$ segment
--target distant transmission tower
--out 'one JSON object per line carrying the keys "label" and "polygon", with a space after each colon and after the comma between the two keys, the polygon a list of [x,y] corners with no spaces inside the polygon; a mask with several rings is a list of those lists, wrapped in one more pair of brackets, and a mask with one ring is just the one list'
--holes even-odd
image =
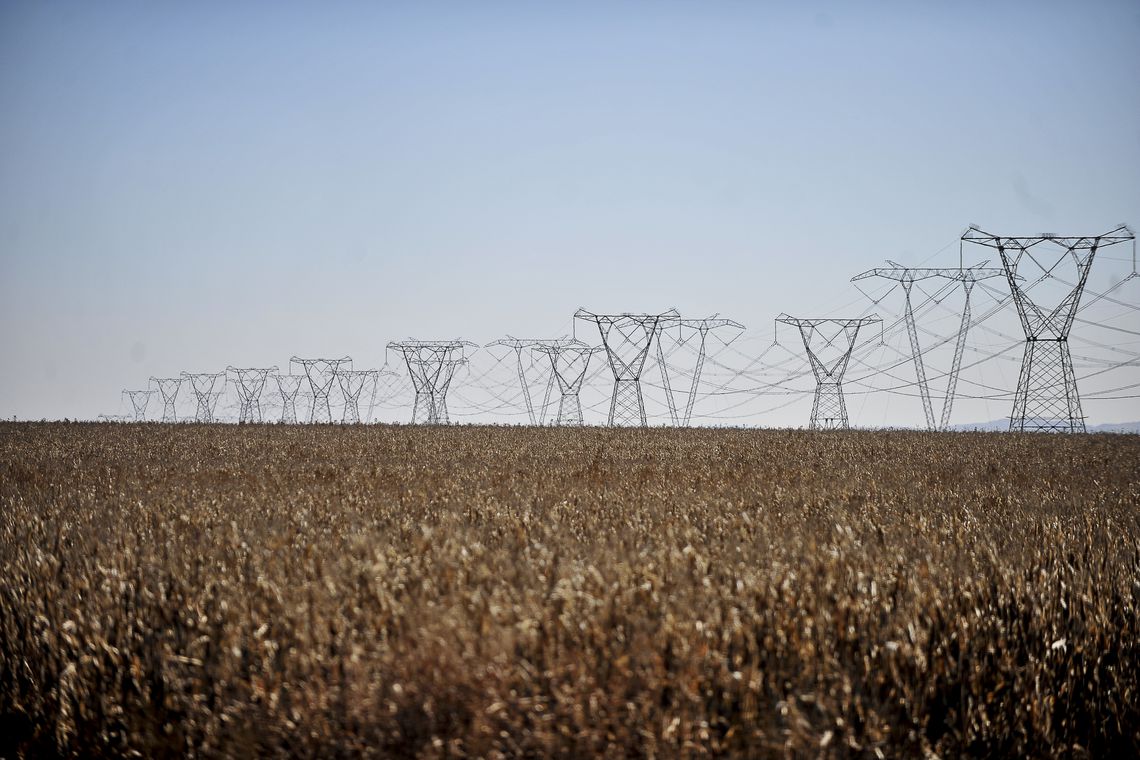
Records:
{"label": "distant transmission tower", "polygon": [[[526,349],[531,349],[538,345],[545,345],[568,339],[545,340],[539,339],[523,339],[507,336],[506,338],[500,339],[487,344],[486,348],[501,346],[509,348],[514,351],[516,359],[516,368],[529,420],[531,425],[540,425],[539,417],[542,415],[536,412],[532,399],[523,361],[523,354]],[[548,383],[548,392],[551,385]],[[544,406],[542,412],[546,411]]]}
{"label": "distant transmission tower", "polygon": [[[184,379],[188,381],[196,400],[196,408],[195,421],[201,423],[210,423],[215,421],[214,415],[215,407],[224,389],[226,372],[210,373],[184,373],[182,375]],[[221,389],[215,388],[219,380],[223,383]]]}
{"label": "distant transmission tower", "polygon": [[614,385],[608,421],[608,425],[648,425],[640,380],[646,359],[660,330],[668,326],[677,324],[680,318],[675,308],[660,314],[632,314],[628,313],[608,315],[595,314],[580,308],[575,313],[574,318],[595,323],[598,327],[614,378]]}
{"label": "distant transmission tower", "polygon": [[400,352],[408,369],[415,391],[415,399],[413,411],[413,424],[445,424],[449,422],[446,396],[457,367],[467,362],[464,352],[469,347],[477,347],[472,343],[463,340],[439,341],[409,340],[390,342],[386,348]]}
{"label": "distant transmission tower", "polygon": [[145,421],[146,410],[151,396],[156,392],[152,389],[146,390],[124,390],[123,394],[127,396],[131,404],[133,412],[133,418],[135,422],[140,422]]}
{"label": "distant transmission tower", "polygon": [[332,423],[332,416],[330,402],[330,394],[335,384],[339,372],[351,370],[351,357],[345,357],[338,359],[307,359],[292,357],[290,361],[301,366],[308,381],[313,397],[309,423]]}
{"label": "distant transmission tower", "polygon": [[[855,276],[852,281],[876,277],[897,281],[901,284],[905,297],[904,314],[922,402],[928,430],[948,428],[967,333],[971,317],[970,298],[974,283],[979,280],[1005,276],[1003,268],[987,268],[984,262],[976,266],[967,268],[916,268],[906,267],[889,260],[890,267],[873,269]],[[962,282],[965,299],[952,366],[948,379],[947,391],[943,404],[940,426],[936,427],[932,401],[914,316],[911,293],[915,282],[932,278],[940,278]]]}
{"label": "distant transmission tower", "polygon": [[177,421],[176,406],[176,399],[183,382],[184,377],[168,378],[158,378],[153,377],[149,380],[156,386],[163,400],[164,407],[162,417],[162,423],[172,423]]}
{"label": "distant transmission tower", "polygon": [[[551,424],[562,426],[582,426],[583,420],[580,393],[591,357],[596,353],[603,350],[603,347],[592,347],[578,340],[559,339],[557,340],[535,341],[532,347],[532,352],[544,354],[550,360],[552,376],[559,388],[560,396],[557,414]],[[549,403],[549,395],[551,387],[548,383],[547,392],[538,421],[541,425],[545,420],[545,411]]]}
{"label": "distant transmission tower", "polygon": [[273,377],[282,398],[282,414],[279,422],[287,424],[296,424],[298,420],[296,405],[299,390],[306,379],[305,375],[293,374],[281,375],[276,373]]}
{"label": "distant transmission tower", "polygon": [[371,379],[374,393],[378,377],[378,370],[345,370],[337,374],[338,380],[345,402],[342,418],[342,423],[351,424],[359,424],[361,420],[359,408],[359,401],[363,391]]}
{"label": "distant transmission tower", "polygon": [[[1086,428],[1068,343],[1068,338],[1095,255],[1100,248],[1135,240],[1133,232],[1124,224],[1104,234],[1088,237],[1063,237],[1052,234],[1020,237],[1005,237],[989,234],[971,225],[960,240],[993,248],[998,251],[1026,338],[1024,355],[1010,423],[1010,431],[1040,431],[1085,432]],[[1030,298],[1027,291],[1044,279],[1055,279],[1066,287],[1068,293],[1048,311]],[[1018,268],[1026,257],[1042,274],[1024,287],[1019,281]],[[1065,261],[1071,261],[1075,268],[1075,283],[1066,283],[1054,271]]]}
{"label": "distant transmission tower", "polygon": [[[798,327],[816,380],[816,387],[810,423],[810,429],[845,429],[849,427],[849,420],[842,388],[842,380],[856,342],[859,330],[864,326],[882,321],[876,316],[848,319],[814,319],[794,318],[782,313],[775,321]],[[830,353],[838,352],[838,356],[825,361],[820,358],[820,353],[826,349],[831,349]],[[813,338],[822,340],[823,344],[813,348]],[[845,345],[839,343],[841,337]]]}
{"label": "distant transmission tower", "polygon": [[234,378],[239,398],[239,422],[243,423],[262,422],[262,413],[260,401],[261,395],[271,373],[277,372],[278,368],[274,366],[269,368],[236,368],[231,366],[226,369]]}
{"label": "distant transmission tower", "polygon": [[[728,328],[743,330],[744,326],[738,322],[714,316],[703,319],[681,319],[676,322],[679,332],[692,331],[698,338],[698,354],[684,411],[679,414],[668,373],[665,353],[660,334],[657,339],[657,357],[673,426],[689,426],[706,355],[706,344],[709,333],[717,329]],[[679,335],[678,343],[685,344],[692,336]],[[661,328],[662,332],[671,325],[666,324]]]}

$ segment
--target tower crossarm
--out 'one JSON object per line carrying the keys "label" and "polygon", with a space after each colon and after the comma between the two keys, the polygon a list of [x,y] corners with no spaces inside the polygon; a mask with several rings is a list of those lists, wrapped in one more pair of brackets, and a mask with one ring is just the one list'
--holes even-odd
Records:
{"label": "tower crossarm", "polygon": [[703,331],[708,331],[725,327],[730,327],[741,330],[745,329],[744,325],[734,320],[725,318],[720,318],[717,314],[710,317],[702,319],[681,319],[677,321],[681,327]]}
{"label": "tower crossarm", "polygon": [[986,267],[984,263],[972,267],[956,268],[922,268],[908,267],[896,265],[888,267],[875,268],[859,274],[851,278],[851,282],[877,277],[902,282],[914,282],[927,279],[942,278],[951,280],[975,282],[981,280],[997,277],[1005,277],[1005,272],[1001,267]]}
{"label": "tower crossarm", "polygon": [[1091,236],[1064,236],[1053,233],[1043,233],[1025,236],[999,236],[984,231],[972,224],[961,236],[962,241],[986,246],[994,249],[1013,248],[1028,250],[1038,246],[1047,248],[1051,245],[1059,246],[1065,250],[1075,252],[1093,250],[1135,240],[1135,232],[1127,224],[1121,224],[1108,232]]}

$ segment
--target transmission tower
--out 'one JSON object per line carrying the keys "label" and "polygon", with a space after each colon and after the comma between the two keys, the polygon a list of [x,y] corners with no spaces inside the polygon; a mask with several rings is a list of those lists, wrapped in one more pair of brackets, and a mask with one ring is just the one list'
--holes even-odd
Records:
{"label": "transmission tower", "polygon": [[[710,332],[723,328],[744,329],[743,325],[731,319],[723,319],[715,315],[704,319],[681,319],[676,322],[678,329],[678,346],[687,343],[694,335],[698,337],[698,354],[684,411],[679,415],[667,368],[666,358],[661,334],[657,339],[657,357],[673,426],[689,426],[706,355],[706,342]],[[660,329],[662,333],[670,326],[666,324]],[[687,330],[690,335],[684,335]]]}
{"label": "transmission tower", "polygon": [[313,400],[309,419],[309,423],[332,423],[332,416],[330,402],[330,394],[335,384],[339,372],[351,370],[351,358],[347,356],[339,359],[325,359],[321,358],[307,359],[292,357],[290,361],[302,367],[313,395]]}
{"label": "transmission tower", "polygon": [[[181,377],[188,382],[196,400],[195,422],[209,423],[214,421],[214,410],[225,385],[226,372],[212,373],[188,373],[184,372]],[[216,389],[219,379],[222,384],[222,389]]]}
{"label": "transmission tower", "polygon": [[[507,336],[506,338],[500,339],[487,344],[486,348],[501,346],[512,349],[516,357],[516,368],[529,420],[531,425],[540,425],[540,414],[535,411],[522,357],[525,350],[540,345],[548,345],[557,343],[561,341],[570,340],[565,338],[552,340],[534,339],[523,339]],[[552,375],[547,386],[547,400],[554,378]],[[543,406],[542,413],[546,412]]]}
{"label": "transmission tower", "polygon": [[[1124,224],[1106,233],[1088,237],[1065,237],[1049,234],[1020,237],[995,236],[972,225],[962,236],[961,241],[990,247],[998,251],[1026,338],[1025,349],[1010,424],[1010,431],[1040,431],[1085,432],[1086,428],[1068,343],[1068,338],[1095,255],[1100,248],[1135,240],[1133,232]],[[1049,279],[1056,280],[1065,286],[1065,294],[1051,310],[1036,303],[1027,293],[1036,284]],[[1026,258],[1042,273],[1025,287],[1019,281],[1019,267]],[[1063,282],[1054,271],[1066,260],[1075,266],[1074,284]]]}
{"label": "transmission tower", "polygon": [[167,378],[159,378],[151,377],[150,382],[156,386],[163,400],[164,407],[162,417],[162,422],[177,422],[176,405],[176,399],[183,382],[183,377]]}
{"label": "transmission tower", "polygon": [[448,424],[448,415],[446,396],[457,367],[467,362],[465,349],[476,345],[464,340],[437,341],[408,340],[388,343],[387,349],[400,352],[408,369],[415,391],[415,400],[413,410],[413,424]]}
{"label": "transmission tower", "polygon": [[[967,333],[971,317],[970,297],[975,281],[1004,276],[1004,269],[986,267],[987,261],[970,268],[919,268],[905,267],[888,259],[890,267],[873,269],[853,277],[852,282],[875,277],[896,281],[902,286],[905,297],[904,315],[928,430],[948,428]],[[943,405],[940,424],[936,427],[932,401],[913,311],[912,292],[915,281],[938,278],[956,281],[962,283],[965,299],[952,366],[948,379],[947,390]]]}
{"label": "transmission tower", "polygon": [[293,374],[283,375],[275,374],[273,376],[282,399],[282,413],[280,423],[294,424],[298,422],[296,403],[299,391],[306,378],[305,375]]}
{"label": "transmission tower", "polygon": [[226,369],[234,378],[239,398],[239,423],[255,422],[262,423],[262,413],[260,401],[261,395],[271,373],[277,372],[278,368],[274,366],[269,368],[236,368],[231,366]]}
{"label": "transmission tower", "polygon": [[[563,426],[582,426],[583,420],[580,393],[591,357],[604,348],[592,347],[578,340],[566,339],[557,340],[535,341],[531,347],[533,352],[543,354],[548,358],[551,364],[552,379],[557,383],[560,393],[560,397],[557,415],[551,424]],[[545,420],[545,411],[548,407],[551,385],[548,384],[541,415],[538,421],[541,425]]]}
{"label": "transmission tower", "polygon": [[574,318],[596,323],[598,327],[615,381],[608,420],[608,425],[648,425],[640,380],[646,359],[651,349],[654,339],[662,328],[677,324],[681,317],[675,308],[660,314],[632,314],[628,313],[608,315],[595,314],[580,308],[574,314]]}
{"label": "transmission tower", "polygon": [[[845,429],[850,426],[842,386],[842,380],[856,342],[859,330],[863,327],[881,321],[876,315],[852,319],[814,319],[794,318],[782,313],[775,321],[798,327],[816,382],[816,387],[810,423],[810,429]],[[833,356],[825,361],[819,357],[824,350]],[[813,349],[814,338],[818,338],[824,342]]]}
{"label": "transmission tower", "polygon": [[156,392],[152,389],[146,390],[123,390],[122,394],[127,396],[132,407],[133,413],[133,418],[135,422],[141,422],[145,421],[146,409],[149,403],[150,397]]}
{"label": "transmission tower", "polygon": [[377,370],[345,370],[337,374],[338,380],[345,402],[342,418],[342,423],[351,424],[359,424],[361,420],[359,409],[359,401],[363,391],[370,379],[373,384],[373,393],[374,393],[379,374]]}

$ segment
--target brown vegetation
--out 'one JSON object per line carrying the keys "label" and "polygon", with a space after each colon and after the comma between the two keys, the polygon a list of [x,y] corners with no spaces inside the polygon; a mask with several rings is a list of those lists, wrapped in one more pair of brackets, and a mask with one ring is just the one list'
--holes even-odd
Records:
{"label": "brown vegetation", "polygon": [[1057,755],[1136,756],[1140,751],[1140,441],[1136,437],[773,431],[5,424],[0,425],[0,756],[65,753],[88,755],[668,756],[709,754],[826,756]]}

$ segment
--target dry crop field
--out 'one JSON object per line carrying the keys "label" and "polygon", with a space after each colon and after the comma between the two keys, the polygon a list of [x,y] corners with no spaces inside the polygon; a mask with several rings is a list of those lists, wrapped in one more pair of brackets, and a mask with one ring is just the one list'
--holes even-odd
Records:
{"label": "dry crop field", "polygon": [[0,756],[84,755],[199,756],[867,756],[1135,756],[1140,750],[1140,440],[1136,437],[797,431],[38,424],[0,424]]}

